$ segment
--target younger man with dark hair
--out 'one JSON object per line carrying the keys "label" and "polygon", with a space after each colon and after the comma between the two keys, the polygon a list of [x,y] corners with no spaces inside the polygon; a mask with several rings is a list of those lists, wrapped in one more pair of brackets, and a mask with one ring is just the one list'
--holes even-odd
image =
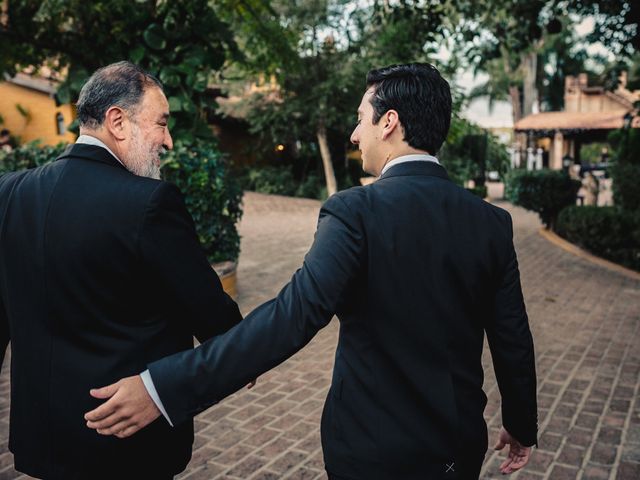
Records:
{"label": "younger man with dark hair", "polygon": [[[276,298],[255,309],[240,325],[194,349],[150,364],[149,371],[169,418],[175,423],[185,421],[297,352],[336,314],[341,323],[331,388],[326,401],[322,422],[322,440],[326,468],[331,479],[477,479],[487,447],[481,355],[486,331],[503,400],[503,430],[498,444],[511,444],[510,456],[500,469],[506,474],[521,468],[528,460],[530,446],[536,442],[536,385],[533,344],[521,291],[510,215],[454,185],[435,156],[446,137],[450,122],[451,98],[448,84],[431,64],[394,65],[370,72],[351,141],[360,147],[365,171],[381,177],[370,186],[353,188],[336,194],[323,205],[314,242],[302,266]],[[129,418],[124,412],[145,408],[152,399],[137,392],[135,379],[129,378],[104,388],[112,399],[86,416],[89,426],[105,434],[131,435],[141,426],[136,414]]]}

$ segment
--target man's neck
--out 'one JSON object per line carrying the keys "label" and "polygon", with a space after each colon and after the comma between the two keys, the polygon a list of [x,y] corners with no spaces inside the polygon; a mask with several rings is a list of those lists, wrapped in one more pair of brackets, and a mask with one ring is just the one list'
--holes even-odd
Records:
{"label": "man's neck", "polygon": [[380,173],[385,169],[386,165],[398,158],[408,155],[425,155],[430,156],[430,153],[426,151],[413,148],[407,145],[403,145],[394,149],[388,154],[387,159],[380,169]]}
{"label": "man's neck", "polygon": [[[80,136],[78,137],[79,141],[83,135],[99,140],[102,145],[100,146],[106,147],[110,154],[114,157],[126,168],[126,166],[118,154],[113,150],[112,146],[108,140],[105,136],[94,130],[80,129]],[[91,142],[80,142],[83,143],[93,143]]]}

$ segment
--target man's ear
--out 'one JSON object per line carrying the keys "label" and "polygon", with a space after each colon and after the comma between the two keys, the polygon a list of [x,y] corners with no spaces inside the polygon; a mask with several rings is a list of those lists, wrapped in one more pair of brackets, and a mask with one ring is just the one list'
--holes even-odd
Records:
{"label": "man's ear", "polygon": [[399,117],[397,111],[393,110],[388,110],[382,117],[380,120],[383,126],[381,139],[385,140],[398,128],[400,128],[400,124]]}
{"label": "man's ear", "polygon": [[110,135],[115,139],[121,141],[127,137],[128,123],[128,119],[124,110],[117,106],[111,106],[105,114],[104,126]]}

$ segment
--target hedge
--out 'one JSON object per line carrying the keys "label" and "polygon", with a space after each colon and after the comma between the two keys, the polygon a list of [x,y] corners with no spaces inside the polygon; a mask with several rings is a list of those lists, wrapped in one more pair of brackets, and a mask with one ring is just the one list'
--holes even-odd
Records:
{"label": "hedge", "polygon": [[640,271],[640,211],[627,211],[617,207],[575,206],[571,206],[561,210],[556,223],[556,233],[573,243],[597,255],[623,265],[629,268]]}
{"label": "hedge", "polygon": [[505,198],[511,202],[524,208],[536,212],[547,228],[553,228],[558,214],[563,208],[575,204],[577,193],[581,185],[580,181],[572,179],[564,172],[552,170],[529,171],[519,169],[508,172],[505,179]]}

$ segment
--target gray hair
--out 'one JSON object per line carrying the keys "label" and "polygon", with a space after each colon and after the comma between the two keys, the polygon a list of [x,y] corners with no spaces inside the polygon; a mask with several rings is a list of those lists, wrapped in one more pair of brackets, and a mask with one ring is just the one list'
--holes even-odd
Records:
{"label": "gray hair", "polygon": [[135,115],[136,109],[141,102],[146,89],[155,86],[162,89],[162,84],[158,79],[133,63],[126,61],[121,61],[98,69],[82,87],[76,107],[80,126],[94,129],[99,127],[103,124],[107,110],[113,106],[117,106]]}

